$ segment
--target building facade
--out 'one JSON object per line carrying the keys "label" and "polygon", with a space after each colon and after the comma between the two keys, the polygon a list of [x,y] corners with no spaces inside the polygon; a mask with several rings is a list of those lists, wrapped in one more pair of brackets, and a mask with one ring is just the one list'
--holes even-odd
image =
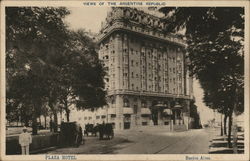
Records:
{"label": "building facade", "polygon": [[105,22],[102,23],[102,27],[99,35],[97,39],[99,47],[99,59],[102,61],[107,74],[105,79],[108,95],[107,99],[108,105],[93,112],[89,112],[84,118],[88,123],[95,123],[109,122],[114,124],[115,129],[128,129],[141,126],[151,126],[155,125],[170,126],[177,128],[184,125],[187,129],[190,119],[189,114],[190,102],[193,98],[192,78],[189,75],[187,68],[187,61],[185,55],[185,41],[178,37],[172,34],[165,34],[164,29],[168,26],[160,18],[146,13],[135,8],[115,7],[108,14]]}

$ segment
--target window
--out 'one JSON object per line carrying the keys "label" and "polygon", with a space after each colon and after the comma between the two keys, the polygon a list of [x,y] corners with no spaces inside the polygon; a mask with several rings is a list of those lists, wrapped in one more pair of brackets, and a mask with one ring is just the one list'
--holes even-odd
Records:
{"label": "window", "polygon": [[124,107],[129,107],[130,105],[129,104],[129,100],[125,98],[123,101],[124,105]]}
{"label": "window", "polygon": [[138,106],[136,105],[134,105],[133,109],[135,114],[137,114]]}
{"label": "window", "polygon": [[134,61],[132,59],[131,61],[131,66],[135,65],[134,64]]}
{"label": "window", "polygon": [[132,72],[131,74],[131,78],[133,78],[134,77],[134,73]]}
{"label": "window", "polygon": [[142,108],[147,108],[146,101],[144,100],[142,100],[141,105]]}
{"label": "window", "polygon": [[114,104],[115,104],[115,99],[112,99],[111,103]]}

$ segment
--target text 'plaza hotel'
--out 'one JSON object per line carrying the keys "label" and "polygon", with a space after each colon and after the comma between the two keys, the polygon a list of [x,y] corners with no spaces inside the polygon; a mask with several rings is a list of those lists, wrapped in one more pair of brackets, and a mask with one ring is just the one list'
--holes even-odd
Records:
{"label": "text 'plaza hotel'", "polygon": [[187,128],[192,118],[189,117],[190,106],[190,102],[193,98],[192,83],[192,79],[189,75],[187,68],[187,61],[185,57],[185,42],[180,38],[171,34],[166,34],[163,30],[168,26],[160,18],[149,14],[135,8],[115,7],[109,12],[100,32],[97,39],[99,47],[99,57],[102,61],[104,66],[107,71],[107,75],[105,79],[108,96],[108,105],[94,111],[85,110],[83,119],[84,123],[91,123],[95,124],[105,122],[113,123],[116,130],[123,129],[129,129],[134,127],[159,125],[168,127],[179,128]]}

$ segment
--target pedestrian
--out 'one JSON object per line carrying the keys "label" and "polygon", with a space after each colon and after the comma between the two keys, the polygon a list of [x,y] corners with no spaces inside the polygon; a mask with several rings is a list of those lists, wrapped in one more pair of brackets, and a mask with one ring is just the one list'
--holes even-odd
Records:
{"label": "pedestrian", "polygon": [[22,155],[28,155],[29,153],[29,146],[32,142],[32,137],[30,133],[28,133],[28,131],[26,127],[25,128],[24,126],[23,131],[19,136],[19,143],[21,147],[22,153]]}

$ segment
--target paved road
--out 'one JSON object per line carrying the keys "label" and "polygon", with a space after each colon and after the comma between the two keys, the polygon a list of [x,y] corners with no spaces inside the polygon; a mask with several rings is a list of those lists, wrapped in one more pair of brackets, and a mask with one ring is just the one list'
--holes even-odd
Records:
{"label": "paved road", "polygon": [[159,130],[152,133],[151,131],[144,131],[127,136],[128,141],[129,140],[133,142],[120,145],[124,147],[116,151],[113,153],[124,154],[202,154],[200,153],[206,154],[209,152],[209,148],[210,142],[209,142],[212,138],[217,132],[216,130],[212,129],[199,129],[195,130],[191,130],[183,132],[164,132],[164,130]]}
{"label": "paved road", "polygon": [[48,153],[56,154],[203,154],[207,154],[209,151],[210,140],[217,134],[219,133],[218,130],[212,129],[203,129],[191,130],[183,132],[167,132],[163,129],[157,129],[149,129],[131,130],[127,131],[117,132],[113,140],[103,140],[101,141],[94,137],[86,137],[86,143],[77,148],[67,148],[57,149]]}

